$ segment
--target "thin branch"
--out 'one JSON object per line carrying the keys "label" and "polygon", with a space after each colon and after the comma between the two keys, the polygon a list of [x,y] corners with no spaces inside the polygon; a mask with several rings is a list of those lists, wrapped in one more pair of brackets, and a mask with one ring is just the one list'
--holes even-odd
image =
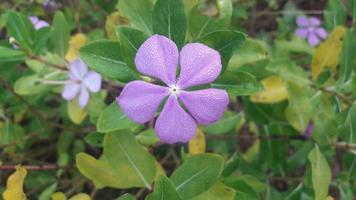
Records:
{"label": "thin branch", "polygon": [[29,56],[30,58],[45,64],[48,65],[49,65],[57,69],[64,71],[68,71],[68,68],[65,66],[52,63],[48,62],[48,61],[43,59],[39,57],[33,56]]}
{"label": "thin branch", "polygon": [[[34,170],[38,171],[53,170],[69,168],[69,166],[60,166],[56,164],[47,164],[45,165],[24,165],[20,166],[28,170]],[[0,165],[0,170],[15,170],[17,166],[18,165]]]}

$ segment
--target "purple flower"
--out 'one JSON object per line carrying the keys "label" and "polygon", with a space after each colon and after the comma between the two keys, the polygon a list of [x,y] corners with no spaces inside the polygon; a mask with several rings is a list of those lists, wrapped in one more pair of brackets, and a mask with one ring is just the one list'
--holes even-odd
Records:
{"label": "purple flower", "polygon": [[29,18],[29,19],[32,23],[35,29],[38,30],[44,27],[48,27],[49,25],[46,21],[42,20],[41,20],[36,16],[31,16],[27,18]]}
{"label": "purple flower", "polygon": [[310,138],[312,135],[314,127],[314,123],[311,121],[310,120],[305,131],[303,135],[305,136],[303,137]]}
{"label": "purple flower", "polygon": [[[118,98],[118,102],[124,113],[135,122],[143,124],[154,118],[155,113],[163,99],[167,99],[159,116],[155,125],[155,129],[158,137],[164,142],[170,143],[183,142],[187,142],[195,135],[197,124],[209,124],[220,119],[229,101],[227,91],[216,89],[207,89],[191,91],[185,90],[193,86],[208,84],[214,81],[220,73],[222,65],[220,55],[217,51],[199,43],[191,43],[184,46],[179,54],[178,49],[174,42],[163,36],[157,35],[153,35],[144,42],[138,50],[136,55],[135,62],[138,71],[145,75],[159,79],[164,82],[166,86],[162,86],[156,85],[142,81],[132,81],[126,85]],[[179,72],[180,70],[179,78],[176,79],[178,61],[180,65]]]}
{"label": "purple flower", "polygon": [[320,43],[321,39],[325,39],[328,35],[324,28],[320,27],[321,22],[318,18],[312,17],[308,18],[304,16],[298,16],[296,21],[298,26],[299,26],[295,32],[295,35],[302,38],[307,39],[309,43],[311,46],[315,46]]}
{"label": "purple flower", "polygon": [[84,108],[87,104],[89,100],[90,96],[89,92],[95,93],[99,91],[101,87],[101,76],[97,73],[93,71],[88,71],[87,65],[82,61],[80,59],[76,59],[70,63],[69,68],[69,79],[65,85],[62,93],[62,97],[68,101],[72,100],[77,97],[80,107]]}

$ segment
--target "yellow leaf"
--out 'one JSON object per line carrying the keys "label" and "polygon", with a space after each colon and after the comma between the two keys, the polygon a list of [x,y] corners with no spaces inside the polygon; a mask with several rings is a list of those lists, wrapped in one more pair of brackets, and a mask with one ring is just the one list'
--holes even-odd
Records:
{"label": "yellow leaf", "polygon": [[284,81],[281,77],[275,76],[271,76],[262,80],[261,82],[264,88],[264,90],[258,93],[251,96],[250,95],[250,100],[257,103],[276,103],[284,100],[287,99],[288,95],[286,85]]}
{"label": "yellow leaf", "polygon": [[313,80],[316,80],[319,75],[323,72],[325,68],[328,68],[334,71],[339,63],[339,60],[340,54],[342,47],[342,42],[344,35],[347,29],[341,26],[338,26],[333,30],[328,38],[322,43],[319,46],[316,50],[316,52],[313,58],[312,65],[312,76]]}
{"label": "yellow leaf", "polygon": [[107,16],[107,18],[105,24],[105,28],[108,38],[114,40],[118,40],[118,36],[116,34],[116,30],[117,26],[122,25],[128,25],[129,23],[128,19],[127,19],[124,17],[118,12],[114,12]]}
{"label": "yellow leaf", "polygon": [[333,200],[335,199],[331,196],[329,196],[325,199],[328,200]]}
{"label": "yellow leaf", "polygon": [[57,192],[53,194],[52,193],[51,199],[54,200],[67,200],[67,199],[66,195],[62,192]]}
{"label": "yellow leaf", "polygon": [[78,50],[83,46],[86,44],[86,40],[87,40],[85,35],[81,33],[77,33],[77,34],[71,37],[69,43],[69,49],[66,55],[66,60],[71,61],[75,60],[78,56]]}
{"label": "yellow leaf", "polygon": [[20,166],[18,166],[17,165],[16,170],[13,174],[11,174],[7,180],[6,190],[4,191],[3,196],[4,200],[26,200],[26,196],[24,192],[23,193],[23,188],[24,180],[27,174],[27,170],[24,168]]}
{"label": "yellow leaf", "polygon": [[204,132],[199,128],[198,128],[195,136],[190,140],[188,145],[189,147],[189,154],[197,154],[204,153],[206,149],[206,144]]}
{"label": "yellow leaf", "polygon": [[86,117],[87,116],[87,112],[81,108],[76,100],[72,100],[74,101],[69,101],[67,105],[67,112],[70,119],[76,124],[81,124]]}
{"label": "yellow leaf", "polygon": [[78,194],[77,194],[71,197],[69,200],[91,200],[90,196],[84,193],[80,193]]}

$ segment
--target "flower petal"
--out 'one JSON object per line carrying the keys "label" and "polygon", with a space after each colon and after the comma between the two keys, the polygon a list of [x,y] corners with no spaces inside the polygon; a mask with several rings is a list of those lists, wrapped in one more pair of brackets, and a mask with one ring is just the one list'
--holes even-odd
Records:
{"label": "flower petal", "polygon": [[315,46],[320,43],[320,41],[318,37],[313,33],[310,33],[308,36],[308,41],[311,46]]}
{"label": "flower petal", "polygon": [[181,51],[180,58],[180,76],[178,82],[178,86],[183,89],[188,87],[210,83],[214,81],[217,78],[221,71],[222,66],[221,61],[220,54],[215,50],[205,45],[198,43],[191,43],[184,46]]}
{"label": "flower petal", "polygon": [[155,127],[156,132],[161,141],[168,143],[187,142],[195,135],[197,126],[193,118],[181,108],[175,95],[171,95],[168,99],[163,109],[156,122]]}
{"label": "flower petal", "polygon": [[69,75],[70,79],[75,80],[82,80],[85,75],[88,71],[87,65],[81,60],[79,59],[73,60],[75,61],[70,62],[69,66],[70,70]]}
{"label": "flower petal", "polygon": [[295,35],[302,38],[307,38],[308,33],[308,29],[306,28],[299,28],[295,31]]}
{"label": "flower petal", "polygon": [[100,75],[100,74],[97,73],[93,71],[89,71],[89,72],[85,74],[83,81],[83,83],[89,90],[90,91],[94,93],[99,91],[101,87],[101,83],[102,79]]}
{"label": "flower petal", "polygon": [[320,28],[318,28],[314,31],[320,38],[325,39],[326,39],[328,34],[324,28],[318,27]]}
{"label": "flower petal", "polygon": [[80,88],[80,84],[76,83],[71,83],[64,85],[64,86],[63,90],[61,94],[63,98],[69,101],[73,99],[78,95]]}
{"label": "flower petal", "polygon": [[322,23],[321,22],[318,18],[314,17],[310,17],[309,20],[309,24],[312,26],[318,26]]}
{"label": "flower petal", "polygon": [[39,20],[40,19],[36,16],[29,16],[28,18],[31,22],[33,25],[37,24],[37,23]]}
{"label": "flower petal", "polygon": [[169,85],[175,84],[176,78],[176,73],[178,62],[178,58],[179,54],[178,49],[174,42],[167,38],[163,36],[157,35],[153,35],[144,42],[140,47],[137,52],[135,59],[135,63],[138,70],[143,74],[157,78]]}
{"label": "flower petal", "polygon": [[43,28],[44,27],[48,27],[49,25],[46,21],[40,20],[35,24],[35,29],[37,30]]}
{"label": "flower petal", "polygon": [[90,97],[89,92],[86,88],[82,86],[80,92],[78,99],[79,105],[82,109],[83,108],[86,106],[89,101]]}
{"label": "flower petal", "polygon": [[164,97],[165,97],[170,93],[168,88],[144,82],[145,81],[132,81],[126,85],[117,100],[122,110],[128,117],[136,122],[141,124],[145,123],[149,121],[153,118],[155,113]]}
{"label": "flower petal", "polygon": [[309,26],[309,21],[307,17],[303,16],[298,16],[296,20],[298,26],[302,27],[306,27]]}
{"label": "flower petal", "polygon": [[187,109],[199,124],[203,124],[206,125],[214,122],[218,120],[222,117],[223,113],[229,102],[229,98],[227,93],[225,90],[215,89],[203,89],[205,90],[191,91],[189,92],[185,91],[181,91],[179,95],[180,100],[182,101]]}

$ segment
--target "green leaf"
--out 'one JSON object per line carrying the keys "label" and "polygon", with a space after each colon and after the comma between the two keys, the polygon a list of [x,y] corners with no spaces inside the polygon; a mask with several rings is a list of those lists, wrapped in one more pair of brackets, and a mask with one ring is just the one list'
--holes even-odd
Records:
{"label": "green leaf", "polygon": [[349,29],[348,29],[345,34],[344,38],[343,45],[340,57],[340,82],[343,83],[347,82],[352,76],[353,67],[354,68],[356,72],[356,57],[354,56],[356,53],[356,32]]}
{"label": "green leaf", "polygon": [[34,95],[42,92],[49,88],[48,87],[40,82],[40,77],[39,79],[38,75],[30,75],[28,76],[23,76],[17,80],[16,81],[14,87],[15,92],[21,95]]}
{"label": "green leaf", "polygon": [[236,179],[236,178],[231,177],[233,178],[227,179],[223,182],[228,186],[234,189],[235,189],[236,193],[235,199],[240,200],[258,200],[260,199],[257,191],[247,183],[245,181]]}
{"label": "green leaf", "polygon": [[198,195],[206,191],[215,184],[223,169],[223,159],[219,155],[213,154],[198,154],[190,157],[178,168],[174,171],[171,177],[172,182],[175,184],[177,191],[182,199],[188,199]]}
{"label": "green leaf", "polygon": [[17,62],[22,62],[26,57],[25,53],[21,51],[8,48],[0,46],[0,63]]}
{"label": "green leaf", "polygon": [[42,53],[46,50],[47,44],[51,34],[51,29],[48,27],[44,27],[40,29],[36,32],[36,34],[35,43],[33,49],[34,54],[38,55]]}
{"label": "green leaf", "polygon": [[342,125],[342,129],[341,133],[344,140],[346,142],[350,144],[356,144],[356,104],[353,104],[349,109],[346,115],[346,117],[344,122]]}
{"label": "green leaf", "polygon": [[234,71],[238,70],[241,66],[248,64],[253,64],[259,61],[264,60],[268,58],[268,53],[267,44],[266,44],[262,41],[256,40],[248,37],[239,50],[234,53],[230,60],[228,67],[229,70]]}
{"label": "green leaf", "polygon": [[132,195],[128,193],[129,194],[125,194],[116,199],[117,200],[136,200],[135,196]]}
{"label": "green leaf", "polygon": [[118,36],[121,43],[121,54],[124,59],[129,67],[130,67],[135,71],[136,69],[134,61],[137,51],[142,44],[148,37],[148,35],[138,30],[132,28],[126,27],[121,27],[117,29]]}
{"label": "green leaf", "polygon": [[119,8],[119,12],[123,14],[124,16],[128,18],[132,27],[137,28],[149,35],[152,35],[152,11],[153,7],[152,2],[151,0],[126,0],[122,1],[119,1],[118,8]]}
{"label": "green leaf", "polygon": [[38,200],[50,200],[53,193],[56,191],[57,187],[57,183],[55,183],[49,186],[44,190],[43,190],[39,196]]}
{"label": "green leaf", "polygon": [[353,20],[354,28],[356,24],[355,25],[356,19],[356,0],[349,0],[348,3],[348,7],[351,11],[352,16]]}
{"label": "green leaf", "polygon": [[277,59],[272,61],[267,65],[266,70],[276,74],[283,78],[285,81],[290,82],[294,82],[298,84],[299,85],[306,85],[310,83],[310,81],[307,76],[307,75],[303,69],[295,64],[293,61],[286,59]]}
{"label": "green leaf", "polygon": [[241,175],[236,178],[236,180],[244,181],[247,184],[251,187],[258,192],[262,192],[266,190],[268,185],[260,181],[257,177],[250,175],[244,174],[246,175]]}
{"label": "green leaf", "polygon": [[153,22],[153,31],[158,34],[166,36],[175,42],[180,49],[184,43],[186,34],[187,26],[187,22],[184,7],[182,0],[157,0],[153,10],[152,18]]}
{"label": "green leaf", "polygon": [[217,2],[215,6],[217,10],[218,14],[217,18],[210,16],[205,15],[201,13],[200,6],[201,5],[195,5],[191,10],[189,13],[188,29],[191,36],[194,39],[202,37],[209,33],[219,30],[223,30],[228,28],[232,14],[232,4],[231,0],[222,0],[218,1],[215,2]]}
{"label": "green leaf", "polygon": [[146,200],[165,200],[163,199],[172,200],[179,200],[181,199],[178,194],[172,182],[165,176],[160,175],[157,180],[155,184],[155,188],[154,192],[147,196]]}
{"label": "green leaf", "polygon": [[88,66],[92,69],[105,76],[109,78],[118,80],[123,82],[127,82],[135,79],[137,76],[127,65],[120,54],[120,44],[117,42],[105,40],[102,41],[94,42],[85,46],[80,49],[80,56]]}
{"label": "green leaf", "polygon": [[315,198],[315,200],[325,200],[328,195],[329,185],[331,181],[331,171],[328,163],[321,152],[320,152],[318,147],[316,146],[317,147],[312,150],[311,150],[308,156],[308,158],[311,164],[312,176],[312,182],[314,190]]}
{"label": "green leaf", "polygon": [[79,153],[76,157],[76,165],[81,173],[88,178],[92,180],[96,183],[99,183],[104,186],[107,186],[115,188],[127,188],[126,183],[121,173],[114,170],[113,169],[109,163],[95,159],[94,157],[85,153]]}
{"label": "green leaf", "polygon": [[108,107],[103,110],[98,119],[97,124],[97,131],[102,133],[111,132],[116,130],[120,130],[133,128],[137,126],[137,124],[129,119],[127,117],[120,109],[120,108],[116,101],[112,102]]}
{"label": "green leaf", "polygon": [[52,29],[50,37],[50,41],[54,49],[55,54],[56,53],[63,58],[66,54],[69,46],[70,32],[68,24],[62,12],[58,11],[55,14],[52,25]]}
{"label": "green leaf", "polygon": [[203,193],[191,199],[192,200],[233,200],[235,195],[235,191],[231,188],[219,182],[217,182],[217,183],[210,188],[210,189]]}
{"label": "green leaf", "polygon": [[84,139],[87,144],[97,147],[101,147],[103,146],[104,134],[99,133],[97,132],[96,132],[88,134]]}
{"label": "green leaf", "polygon": [[227,67],[230,59],[233,54],[233,52],[240,48],[245,40],[246,36],[243,33],[235,31],[224,30],[222,31],[217,31],[210,33],[203,37],[197,40],[202,43],[203,43],[216,50],[220,52],[223,67],[222,72],[223,73]]}
{"label": "green leaf", "polygon": [[136,136],[136,138],[138,141],[140,143],[144,145],[152,145],[158,142],[159,142],[159,138],[157,137],[154,129],[148,129],[140,133]]}
{"label": "green leaf", "polygon": [[33,52],[31,48],[34,44],[35,32],[35,30],[32,24],[28,18],[22,14],[21,13],[17,13],[13,11],[10,11],[5,14],[4,20],[5,18],[6,27],[9,33],[9,35],[13,37],[19,42],[20,46],[29,52]]}
{"label": "green leaf", "polygon": [[289,104],[285,111],[285,115],[287,119],[288,122],[297,130],[302,134],[306,130],[308,123],[311,118],[312,114],[312,107],[311,103],[309,99],[306,95],[305,88],[291,82],[290,81],[287,85],[288,93]]}
{"label": "green leaf", "polygon": [[21,126],[12,123],[8,120],[6,120],[4,124],[1,126],[0,127],[0,144],[8,144],[21,139],[24,135],[24,131]]}
{"label": "green leaf", "polygon": [[[275,41],[276,51],[277,51],[276,54],[286,56],[286,53],[293,52],[306,53],[312,56],[315,52],[315,49],[311,46],[309,44],[305,39],[297,37],[293,37],[291,41],[281,40],[279,40]],[[295,23],[294,20],[293,23]]]}
{"label": "green leaf", "polygon": [[227,90],[228,93],[233,96],[244,96],[253,94],[258,92],[262,90],[263,88],[262,86],[256,79],[252,74],[245,72],[240,71],[238,72],[227,72],[220,76],[215,82],[211,84],[212,87]]}
{"label": "green leaf", "polygon": [[340,0],[329,0],[325,10],[324,13],[324,15],[326,23],[326,27],[330,30],[334,29],[336,26],[340,25],[344,25],[346,20],[346,10],[344,5],[342,1]]}
{"label": "green leaf", "polygon": [[243,121],[243,117],[241,113],[236,113],[231,111],[227,111],[223,114],[225,115],[218,121],[209,125],[204,127],[204,132],[211,134],[223,134],[235,129],[238,124],[239,124]]}
{"label": "green leaf", "polygon": [[119,132],[105,134],[104,142],[104,153],[105,157],[108,161],[113,169],[118,172],[122,173],[127,175],[122,177],[126,180],[126,187],[141,187],[145,186],[149,189],[152,189],[150,185],[154,179],[157,171],[154,157],[141,145],[137,142],[133,135],[129,133]]}

